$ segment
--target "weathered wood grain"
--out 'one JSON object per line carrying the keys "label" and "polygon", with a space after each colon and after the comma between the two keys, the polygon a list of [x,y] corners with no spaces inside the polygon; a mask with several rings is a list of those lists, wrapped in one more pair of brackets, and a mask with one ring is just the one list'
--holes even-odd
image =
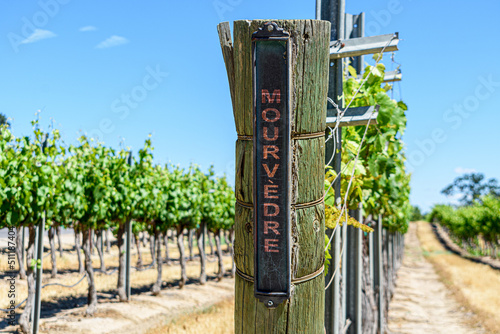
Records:
{"label": "weathered wood grain", "polygon": [[227,73],[230,91],[231,99],[233,107],[233,116],[234,114],[234,91],[235,81],[234,70],[233,51],[233,47],[231,35],[229,22],[223,22],[218,25],[217,29],[219,34],[219,38]]}
{"label": "weathered wood grain", "polygon": [[236,199],[244,203],[253,204],[253,141],[247,140],[237,140],[236,145],[235,166],[236,170],[235,191]]}
{"label": "weathered wood grain", "polygon": [[[273,20],[290,34],[291,51],[291,106],[292,137],[298,134],[311,134],[324,131],[326,118],[326,98],[328,83],[330,25],[329,21],[301,20]],[[316,272],[324,264],[324,206],[323,202],[305,207],[296,207],[294,205],[315,202],[322,198],[324,191],[324,137],[292,140],[292,227],[292,280]],[[235,333],[324,333],[324,275],[320,274],[311,280],[293,285],[291,298],[274,309],[269,309],[255,298],[253,283],[237,276],[235,286]],[[230,84],[235,89],[232,95],[236,129],[239,136],[251,137],[253,133],[253,115],[251,34],[268,20],[234,21],[234,40],[231,60],[230,43],[230,34],[226,23],[219,25],[219,33]],[[236,199],[244,205],[236,204],[234,256],[237,269],[252,278],[254,273],[253,209],[244,206],[253,204],[253,141],[239,139],[236,143],[236,178],[235,185]],[[234,87],[231,81],[234,77]]]}
{"label": "weathered wood grain", "polygon": [[[325,141],[323,136],[318,138],[308,139],[293,140],[292,145],[292,189],[293,187],[291,202],[294,204],[301,204],[315,201],[323,195],[324,173],[324,161],[317,160],[317,155],[320,150],[324,150]],[[250,204],[253,204],[253,142],[248,140],[238,140],[236,143],[236,182],[235,187],[236,197],[239,201]]]}

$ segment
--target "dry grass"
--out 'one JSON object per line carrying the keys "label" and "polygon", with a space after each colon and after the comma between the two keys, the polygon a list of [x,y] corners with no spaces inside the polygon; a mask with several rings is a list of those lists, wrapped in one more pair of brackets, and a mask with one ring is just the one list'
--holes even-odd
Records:
{"label": "dry grass", "polygon": [[199,312],[182,316],[171,323],[164,326],[157,327],[146,334],[174,334],[181,333],[192,334],[207,333],[230,334],[234,333],[234,300],[232,299],[217,304]]}
{"label": "dry grass", "polygon": [[476,314],[477,317],[488,330],[493,333],[500,333],[500,271],[493,269],[486,265],[473,262],[446,251],[436,237],[430,224],[425,222],[418,222],[418,232],[417,232],[424,254],[433,265],[443,281],[452,291],[458,302]]}
{"label": "dry grass", "polygon": [[[44,255],[43,266],[44,270],[43,283],[58,283],[69,285],[76,283],[82,276],[78,272],[78,266],[77,255],[75,251],[67,251],[74,245],[71,238],[64,238],[63,243],[64,252],[62,258],[57,254],[57,266],[59,273],[56,279],[50,279],[51,267],[51,260],[47,251]],[[42,302],[54,301],[63,298],[73,298],[86,297],[88,289],[87,279],[85,279],[74,288],[66,288],[55,286],[47,286],[42,291]],[[176,244],[170,243],[169,248],[171,259],[177,260],[170,265],[163,265],[162,277],[167,286],[175,284],[180,279],[180,266],[178,262],[179,254]],[[117,272],[108,275],[95,271],[96,286],[99,297],[112,297],[111,293],[116,289],[117,279]],[[156,281],[157,273],[156,267],[148,270],[140,271],[131,270],[131,289],[149,287]],[[109,272],[118,266],[118,247],[112,246],[110,254],[105,254],[105,263]],[[193,261],[187,261],[187,278],[198,280],[200,272],[199,258],[195,257]],[[23,300],[27,295],[27,281],[16,278],[16,304]],[[216,257],[208,256],[207,268],[207,275],[214,276],[218,270]],[[141,247],[143,264],[147,265],[151,263],[151,257],[149,247]],[[0,308],[6,308],[10,300],[5,292],[0,297]],[[92,258],[93,266],[96,270],[101,265],[96,251]],[[133,267],[136,263],[137,257],[135,247],[133,247],[131,261]],[[6,291],[8,282],[0,279],[0,291]],[[230,269],[231,261],[230,256],[225,256],[224,261],[226,269]],[[7,261],[0,261],[0,272],[7,270]],[[198,254],[197,246],[194,246],[194,255]],[[162,247],[162,256],[164,256],[165,247]],[[187,243],[185,249],[188,256]],[[227,250],[224,244],[223,251]],[[207,255],[210,250],[207,246]]]}

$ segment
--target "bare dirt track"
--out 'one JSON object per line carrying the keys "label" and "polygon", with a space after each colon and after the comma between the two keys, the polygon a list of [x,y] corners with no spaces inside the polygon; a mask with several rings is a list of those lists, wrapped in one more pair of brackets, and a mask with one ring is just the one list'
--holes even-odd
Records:
{"label": "bare dirt track", "polygon": [[73,309],[66,313],[61,313],[56,317],[42,322],[41,333],[82,333],[102,334],[106,333],[135,334],[144,333],[150,329],[169,323],[184,315],[202,311],[233,296],[234,279],[227,279],[220,282],[211,281],[203,286],[196,284],[188,284],[181,290],[177,289],[163,290],[159,298],[148,294],[134,296],[131,303],[108,303],[99,305],[99,310],[94,317],[83,317],[84,309]]}
{"label": "bare dirt track", "polygon": [[[389,328],[392,333],[451,333],[456,334],[487,333],[477,322],[474,315],[457,302],[454,296],[442,281],[432,264],[425,258],[424,253],[417,235],[418,224],[412,222],[409,233],[405,237],[405,256],[402,265],[398,272],[397,285],[393,299],[390,305],[389,316]],[[437,254],[447,252],[444,250],[436,250]]]}

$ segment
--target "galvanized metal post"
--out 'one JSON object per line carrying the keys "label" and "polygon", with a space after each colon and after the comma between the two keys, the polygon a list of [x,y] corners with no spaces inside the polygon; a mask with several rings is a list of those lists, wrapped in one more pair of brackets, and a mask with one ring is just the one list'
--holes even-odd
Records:
{"label": "galvanized metal post", "polygon": [[383,282],[384,278],[383,265],[383,253],[382,248],[383,242],[382,233],[383,229],[382,224],[382,215],[378,215],[378,220],[375,226],[374,237],[374,248],[373,246],[374,254],[374,291],[377,293],[378,297],[376,301],[378,309],[378,332],[382,333],[384,326],[384,286]]}
{"label": "galvanized metal post", "polygon": [[373,282],[374,278],[374,270],[375,272],[374,265],[375,267],[374,260],[374,238],[373,233],[368,233],[368,243],[369,263],[369,273],[370,281]]}
{"label": "galvanized metal post", "polygon": [[397,237],[398,255],[398,269],[400,268],[401,264],[402,255],[401,242],[401,233],[399,232],[397,232]]}
{"label": "galvanized metal post", "polygon": [[[362,242],[363,230],[352,227],[348,227],[347,239],[347,260],[346,264],[347,270],[347,298],[346,303],[347,317],[351,322],[351,323],[347,331],[348,334],[362,334],[362,289]],[[362,220],[361,208],[356,210],[350,210],[350,215],[355,219],[361,222]]]}
{"label": "galvanized metal post", "polygon": [[131,240],[132,228],[131,219],[128,219],[126,223],[126,256],[125,285],[126,297],[128,301],[130,301],[131,291],[130,281],[131,261]]}
{"label": "galvanized metal post", "polygon": [[100,246],[101,252],[103,255],[104,257],[104,230],[101,230],[99,231],[100,235]]}
{"label": "galvanized metal post", "polygon": [[[388,278],[388,287],[389,291],[391,291],[393,284],[393,273],[394,269],[393,262],[393,256],[394,258],[392,243],[393,243],[392,232],[386,231],[386,242],[387,248]],[[390,300],[390,295],[389,298]]]}
{"label": "galvanized metal post", "polygon": [[[346,14],[345,21],[345,39],[354,38],[364,37],[364,31],[365,33],[364,24],[364,20],[365,16],[364,11],[358,15]],[[355,69],[358,75],[362,73],[363,67],[363,56],[358,56],[354,57],[350,57],[350,63]]]}
{"label": "galvanized metal post", "polygon": [[22,244],[21,251],[22,263],[23,263],[25,267],[26,265],[25,246],[25,229],[26,229],[23,225],[22,228]]}
{"label": "galvanized metal post", "polygon": [[[356,321],[355,326],[351,332],[351,333],[362,334],[362,285],[363,263],[363,231],[357,227],[356,232],[356,247],[355,251],[356,259],[356,275],[355,280],[356,298],[355,303]],[[357,212],[358,213],[356,218],[359,222],[363,222],[364,216],[363,212],[362,203],[360,203]]]}
{"label": "galvanized metal post", "polygon": [[[345,312],[340,312],[340,272],[338,269],[329,288],[325,293],[325,325],[326,333],[331,334],[331,333],[338,334],[341,326],[345,323]],[[331,22],[331,41],[344,38],[344,22],[345,0],[317,0],[316,5],[316,19],[327,20]],[[338,106],[342,102],[339,98],[343,93],[342,59],[330,62],[329,73],[329,82],[328,95]],[[325,147],[326,153],[325,157],[326,163],[330,162],[331,155],[334,154],[334,158],[331,164],[338,176],[341,172],[341,128],[338,128],[338,138],[333,138],[326,143]],[[332,280],[332,276],[340,262],[341,229],[337,227],[337,231],[333,237],[333,253],[331,265],[328,274],[325,279],[326,285]],[[335,194],[335,201],[338,207],[341,200],[340,190],[341,177],[339,176],[333,186]],[[345,230],[348,225],[344,224],[342,231],[345,241]],[[329,230],[327,234],[330,238],[333,231]],[[342,272],[344,272],[344,266],[342,266]],[[341,277],[345,277],[343,273]],[[343,306],[345,309],[345,302]]]}
{"label": "galvanized metal post", "polygon": [[[38,232],[39,230],[37,225],[35,232],[35,236],[34,249],[33,259],[36,261],[38,258]],[[33,305],[31,312],[31,321],[32,325],[35,317],[35,311],[36,305],[35,300],[36,300],[34,295],[33,298]],[[34,272],[35,288],[36,290],[36,276],[37,278],[36,263],[33,272]],[[28,262],[27,266],[32,266],[32,264]],[[32,331],[33,333],[33,329],[32,327]]]}
{"label": "galvanized metal post", "polygon": [[[207,225],[204,221],[203,223],[203,233],[202,240],[203,246],[203,250],[205,253],[206,254],[205,250],[206,246],[207,229]],[[234,246],[234,240],[233,242],[233,248]],[[234,255],[233,253],[233,257],[234,259]]]}
{"label": "galvanized metal post", "polygon": [[[369,270],[369,281],[371,282],[373,289],[373,296],[375,299],[375,304],[378,309],[378,306],[376,296],[375,278],[376,270],[376,257],[375,253],[376,241],[377,236],[375,231],[371,233],[368,233],[368,248]],[[371,221],[371,226],[375,230],[376,228],[377,227],[373,225],[374,221],[373,217]],[[379,225],[376,222],[375,225]]]}
{"label": "galvanized metal post", "polygon": [[396,243],[397,245],[396,233],[394,232],[392,233],[391,234],[391,243],[392,255],[392,259],[391,257],[392,263],[393,275],[395,275],[397,268],[397,252]]}
{"label": "galvanized metal post", "polygon": [[395,232],[395,246],[394,246],[396,250],[396,255],[395,259],[396,263],[395,265],[396,267],[396,271],[399,269],[400,257],[399,237],[399,232]]}
{"label": "galvanized metal post", "polygon": [[39,329],[39,323],[41,307],[41,290],[42,284],[43,262],[43,241],[45,222],[45,217],[47,213],[43,212],[42,221],[38,224],[37,233],[37,243],[36,247],[37,251],[36,257],[37,261],[36,266],[36,285],[35,296],[33,320],[33,334],[37,334]]}
{"label": "galvanized metal post", "polygon": [[[126,222],[126,260],[125,281],[125,285],[126,297],[128,301],[130,301],[131,291],[130,283],[131,263],[131,247],[132,233],[132,229],[131,218],[128,218]],[[129,166],[132,166],[132,154],[133,153],[129,152],[128,161]]]}
{"label": "galvanized metal post", "polygon": [[320,19],[321,17],[321,5],[322,1],[320,0],[316,0],[315,15],[315,19]]}
{"label": "galvanized metal post", "polygon": [[399,251],[400,255],[399,260],[399,269],[402,265],[402,263],[404,255],[403,239],[404,235],[400,232],[397,234],[399,235],[398,238]]}

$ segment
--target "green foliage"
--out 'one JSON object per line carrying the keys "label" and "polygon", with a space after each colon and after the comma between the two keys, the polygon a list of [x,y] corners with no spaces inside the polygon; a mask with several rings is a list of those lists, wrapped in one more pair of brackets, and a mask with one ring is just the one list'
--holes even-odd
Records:
{"label": "green foliage", "polygon": [[423,216],[419,207],[417,206],[413,206],[412,208],[411,221],[418,221],[423,220],[424,217]]}
{"label": "green foliage", "polygon": [[449,230],[453,237],[459,240],[472,241],[479,236],[487,243],[498,245],[500,237],[500,198],[489,195],[481,198],[481,201],[477,201],[470,206],[465,206],[457,208],[447,205],[435,205],[428,216],[428,220],[432,222],[438,222]]}
{"label": "green foliage", "polygon": [[347,225],[350,225],[356,228],[358,228],[367,233],[374,232],[373,228],[370,227],[359,222],[355,219],[348,215],[348,213],[344,211],[340,217],[341,212],[336,208],[328,205],[325,209],[325,227],[330,229],[334,229],[337,224],[337,221],[340,226],[347,222]]}
{"label": "green foliage", "polygon": [[31,259],[30,266],[34,272],[36,267],[36,269],[41,269],[41,260],[39,259]]}
{"label": "green foliage", "polygon": [[329,238],[327,234],[325,234],[325,256],[324,269],[324,273],[325,277],[328,273],[328,270],[330,265],[330,261],[332,258],[331,253],[330,255],[331,243],[329,242]]}
{"label": "green foliage", "polygon": [[7,118],[4,114],[0,113],[0,126],[5,125],[10,126],[10,125]]}
{"label": "green foliage", "polygon": [[36,224],[41,221],[44,210],[47,215],[48,226],[54,214],[54,200],[58,177],[58,166],[61,154],[64,150],[59,146],[60,132],[54,129],[46,133],[39,129],[38,121],[33,121],[33,137],[15,138],[5,124],[1,126],[0,137],[0,186],[0,228],[6,227]]}
{"label": "green foliage", "polygon": [[169,228],[197,228],[203,219],[212,230],[233,228],[234,220],[234,194],[225,177],[215,178],[212,167],[206,175],[196,166],[192,166],[186,171],[177,167],[153,165],[153,147],[150,138],[146,139],[144,146],[138,153],[138,158],[133,158],[127,150],[117,151],[84,136],[79,139],[79,145],[66,147],[60,143],[59,131],[55,129],[45,133],[39,128],[38,121],[32,122],[34,130],[32,137],[15,138],[6,124],[2,125],[0,131],[0,228],[8,226],[35,225],[40,221],[45,211],[47,229],[52,222],[65,226],[72,226],[77,229],[95,229],[116,228],[133,219],[134,234],[144,229],[150,232],[157,230],[164,231]]}
{"label": "green foliage", "polygon": [[441,191],[442,194],[449,196],[461,193],[462,197],[460,200],[461,204],[466,205],[470,205],[479,200],[481,196],[490,194],[500,198],[500,186],[496,179],[492,178],[486,181],[484,175],[480,173],[469,173],[456,178],[453,182]]}
{"label": "green foliage", "polygon": [[[344,127],[342,131],[342,167],[341,190],[342,200],[347,199],[347,209],[356,209],[361,201],[365,215],[384,215],[383,225],[392,232],[397,231],[406,233],[412,212],[412,208],[409,202],[410,183],[410,176],[405,170],[404,145],[401,138],[406,128],[406,118],[405,113],[407,106],[401,101],[392,100],[387,93],[387,87],[382,87],[385,70],[385,66],[379,63],[375,67],[367,66],[363,75],[367,80],[356,96],[354,96],[363,81],[357,79],[356,70],[350,65],[348,69],[352,77],[344,81],[344,97],[347,105],[352,100],[351,107],[379,105],[380,107],[376,125],[372,124],[368,127],[365,140],[361,148],[357,162],[356,157],[366,128],[365,126],[349,127]],[[325,205],[333,207],[334,203],[333,189],[329,185],[337,175],[331,168],[327,167],[325,182],[330,189],[325,198]]]}

